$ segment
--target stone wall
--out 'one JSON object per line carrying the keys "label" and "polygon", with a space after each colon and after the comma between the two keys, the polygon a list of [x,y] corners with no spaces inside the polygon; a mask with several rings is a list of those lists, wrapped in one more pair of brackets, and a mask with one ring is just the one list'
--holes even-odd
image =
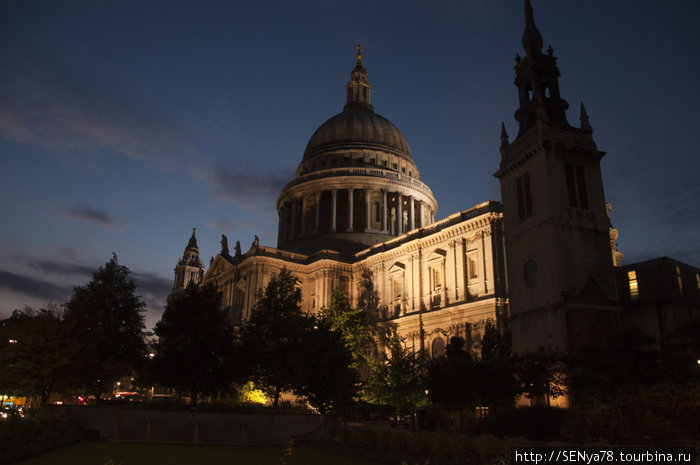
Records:
{"label": "stone wall", "polygon": [[117,440],[138,442],[242,445],[283,445],[293,438],[322,436],[337,423],[337,418],[314,415],[274,413],[266,414],[164,410],[137,408],[78,406],[55,406],[49,408],[62,409],[77,426],[97,433],[100,440]]}

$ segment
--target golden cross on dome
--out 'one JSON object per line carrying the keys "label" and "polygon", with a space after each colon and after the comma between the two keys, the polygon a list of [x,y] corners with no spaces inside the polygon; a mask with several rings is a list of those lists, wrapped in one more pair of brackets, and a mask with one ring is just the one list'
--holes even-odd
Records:
{"label": "golden cross on dome", "polygon": [[362,53],[364,50],[361,46],[361,44],[359,43],[354,47],[357,51],[356,60],[357,58],[358,63],[361,63],[362,57]]}

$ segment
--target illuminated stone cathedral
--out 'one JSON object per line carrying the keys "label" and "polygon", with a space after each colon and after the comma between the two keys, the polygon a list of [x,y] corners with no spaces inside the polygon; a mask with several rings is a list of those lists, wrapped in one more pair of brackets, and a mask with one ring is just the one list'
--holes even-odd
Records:
{"label": "illuminated stone cathedral", "polygon": [[315,313],[329,304],[333,290],[340,287],[356,305],[363,276],[368,270],[380,302],[379,319],[396,324],[408,347],[439,356],[452,336],[462,336],[473,350],[478,346],[488,321],[502,329],[511,327],[514,351],[530,350],[538,346],[566,348],[588,340],[619,315],[618,292],[629,293],[632,285],[618,269],[622,255],[616,248],[617,231],[611,228],[600,168],[601,153],[593,141],[591,124],[582,103],[578,128],[569,124],[565,113],[569,105],[560,95],[558,81],[560,74],[551,48],[543,53],[541,36],[535,24],[530,0],[525,0],[524,57],[515,60],[519,132],[511,143],[503,125],[500,151],[502,160],[495,175],[501,183],[502,201],[486,201],[435,222],[437,202],[430,188],[420,180],[420,153],[415,159],[404,136],[394,124],[373,110],[370,84],[358,44],[355,64],[346,87],[346,101],[342,111],[324,122],[310,138],[293,179],[284,186],[276,203],[279,217],[277,247],[260,245],[257,238],[243,251],[238,241],[231,253],[226,236],[222,236],[221,250],[204,273],[194,232],[175,271],[174,292],[193,282],[214,283],[224,295],[222,304],[235,324],[249,319],[259,291],[284,267],[300,280],[304,312]]}

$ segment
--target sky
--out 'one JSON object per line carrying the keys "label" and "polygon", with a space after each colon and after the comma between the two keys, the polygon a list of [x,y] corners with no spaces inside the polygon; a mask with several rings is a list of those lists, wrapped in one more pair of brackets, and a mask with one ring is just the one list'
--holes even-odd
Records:
{"label": "sky", "polygon": [[[357,43],[362,43],[375,111],[392,121],[407,139],[421,176],[438,200],[437,220],[487,200],[500,200],[500,187],[493,174],[498,170],[501,121],[513,139],[517,132],[517,90],[513,83],[516,52],[524,56],[521,43],[524,20],[522,0],[302,0],[229,1],[3,0],[0,9],[0,320],[16,309],[69,301],[75,286],[85,286],[96,269],[117,253],[119,263],[128,267],[147,306],[146,321],[150,328],[159,318],[173,282],[173,269],[195,228],[204,265],[219,252],[221,233],[246,250],[257,234],[261,245],[276,246],[277,228],[275,201],[285,183],[291,180],[310,136],[326,120],[342,110]],[[536,25],[559,61],[561,95],[570,102],[569,123],[579,126],[579,102],[584,101],[599,149],[607,153],[601,162],[606,198],[613,205],[612,222],[620,234],[618,244],[627,264],[664,255],[700,267],[700,159],[695,141],[700,103],[700,38],[696,23],[700,10],[698,0],[572,1],[533,0]]]}

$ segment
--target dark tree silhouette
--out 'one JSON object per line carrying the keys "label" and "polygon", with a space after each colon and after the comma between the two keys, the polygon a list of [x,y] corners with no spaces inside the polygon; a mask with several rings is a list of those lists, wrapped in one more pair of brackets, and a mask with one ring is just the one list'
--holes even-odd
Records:
{"label": "dark tree silhouette", "polygon": [[233,381],[242,374],[241,365],[241,358],[237,356],[238,348],[234,341],[234,331],[227,319],[225,312],[220,308],[221,294],[213,284],[198,285],[190,283],[185,290],[170,296],[161,320],[155,325],[154,332],[158,339],[153,347],[155,354],[152,364],[155,381],[162,385],[190,394],[190,405],[196,406],[200,395],[212,395],[230,388]]}
{"label": "dark tree silhouette", "polygon": [[353,356],[344,343],[342,335],[338,332],[333,330],[329,322],[322,320],[314,320],[314,325],[307,328],[306,333],[302,340],[303,348],[298,352],[299,358],[295,362],[297,369],[295,378],[293,382],[295,393],[306,398],[310,405],[317,409],[322,415],[332,411],[339,412],[350,405],[357,391],[357,385],[359,378],[357,370],[352,367],[353,361]]}
{"label": "dark tree silhouette", "polygon": [[50,395],[65,388],[68,383],[67,377],[69,340],[65,333],[65,329],[62,320],[62,310],[57,304],[50,304],[46,307],[36,310],[30,307],[14,311],[11,317],[0,325],[0,391],[31,397],[40,397],[42,405],[46,403]]}
{"label": "dark tree silhouette", "polygon": [[65,321],[68,333],[72,341],[72,366],[70,370],[74,387],[84,390],[98,398],[105,392],[111,392],[114,384],[118,378],[128,375],[143,362],[146,351],[143,313],[146,304],[135,293],[136,285],[129,277],[129,268],[119,265],[116,254],[94,273],[91,281],[85,287],[75,287],[72,299],[66,304]]}
{"label": "dark tree silhouette", "polygon": [[258,298],[249,321],[243,325],[241,336],[242,344],[250,354],[253,363],[252,374],[256,384],[263,386],[274,397],[273,406],[278,407],[281,392],[294,389],[298,369],[297,362],[301,357],[300,353],[303,349],[303,340],[313,323],[312,319],[301,311],[301,292],[298,286],[298,281],[287,269],[282,269],[279,273],[272,276],[270,281]]}

